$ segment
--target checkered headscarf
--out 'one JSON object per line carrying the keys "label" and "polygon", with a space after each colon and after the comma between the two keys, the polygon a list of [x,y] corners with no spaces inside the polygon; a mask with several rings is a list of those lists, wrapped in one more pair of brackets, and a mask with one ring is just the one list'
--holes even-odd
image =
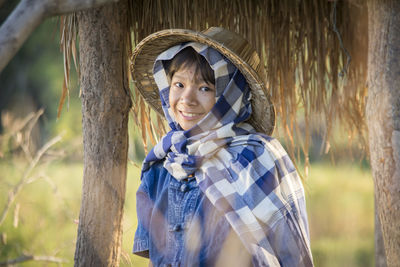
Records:
{"label": "checkered headscarf", "polygon": [[[161,103],[167,120],[172,130],[150,151],[143,163],[142,173],[147,170],[157,161],[164,160],[164,166],[172,176],[179,180],[194,174],[201,190],[218,210],[223,213],[248,250],[259,259],[262,266],[279,266],[281,261],[271,242],[272,229],[282,220],[291,217],[290,228],[298,237],[292,247],[297,247],[299,251],[293,251],[303,264],[297,266],[312,266],[311,254],[308,237],[308,225],[304,202],[304,191],[298,175],[289,157],[278,141],[268,136],[255,132],[254,127],[244,122],[251,116],[250,89],[245,78],[237,68],[225,57],[213,48],[198,43],[190,42],[175,46],[160,54],[154,64],[154,77],[160,92]],[[216,103],[210,112],[193,128],[185,131],[177,124],[169,105],[169,83],[162,61],[171,60],[179,51],[190,46],[207,60],[214,72],[216,92]]]}

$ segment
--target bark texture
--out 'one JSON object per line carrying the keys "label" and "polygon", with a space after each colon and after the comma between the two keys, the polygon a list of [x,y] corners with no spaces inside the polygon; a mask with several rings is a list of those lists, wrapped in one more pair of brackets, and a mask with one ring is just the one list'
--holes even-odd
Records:
{"label": "bark texture", "polygon": [[400,260],[400,136],[400,19],[400,1],[394,0],[372,0],[368,1],[369,23],[368,80],[367,120],[368,126],[371,163],[374,180],[378,218],[380,222],[382,234],[386,257],[387,266],[399,266]]}
{"label": "bark texture", "polygon": [[128,137],[127,127],[129,110],[131,106],[128,83],[126,72],[126,46],[127,8],[126,0],[117,4],[113,4],[82,12],[78,14],[80,43],[79,47],[81,76],[80,81],[82,93],[82,113],[84,156],[84,170],[82,200],[79,222],[78,235],[75,254],[75,266],[118,266],[120,255],[123,209],[125,197],[125,189],[127,165]]}
{"label": "bark texture", "polygon": [[376,193],[375,196],[375,237],[375,241],[374,239],[375,245],[375,267],[387,267],[386,260],[386,256],[384,244],[383,239],[381,223],[380,224],[379,216],[378,207],[376,199]]}

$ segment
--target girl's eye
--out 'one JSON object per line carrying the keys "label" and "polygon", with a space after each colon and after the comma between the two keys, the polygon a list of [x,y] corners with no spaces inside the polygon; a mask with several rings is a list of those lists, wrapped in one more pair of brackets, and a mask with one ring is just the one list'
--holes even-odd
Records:
{"label": "girl's eye", "polygon": [[200,88],[201,91],[206,92],[212,91],[212,89],[206,86],[204,86]]}
{"label": "girl's eye", "polygon": [[174,85],[179,88],[183,88],[184,87],[182,83],[178,82],[177,81]]}

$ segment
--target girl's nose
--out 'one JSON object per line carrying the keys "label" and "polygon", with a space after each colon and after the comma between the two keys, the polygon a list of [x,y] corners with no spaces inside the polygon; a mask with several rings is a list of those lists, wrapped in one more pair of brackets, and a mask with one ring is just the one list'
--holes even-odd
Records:
{"label": "girl's nose", "polygon": [[193,86],[187,86],[183,91],[181,97],[181,101],[186,104],[188,105],[192,105],[196,103],[196,96],[195,91]]}

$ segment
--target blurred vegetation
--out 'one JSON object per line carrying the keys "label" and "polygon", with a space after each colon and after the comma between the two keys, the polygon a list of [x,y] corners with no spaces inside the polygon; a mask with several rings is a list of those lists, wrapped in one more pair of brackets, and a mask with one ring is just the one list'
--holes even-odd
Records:
{"label": "blurred vegetation", "polygon": [[310,224],[311,244],[316,266],[374,266],[374,209],[373,186],[371,172],[358,166],[342,164],[336,166],[326,163],[313,163],[310,176],[306,183],[307,205]]}
{"label": "blurred vegetation", "polygon": [[[68,260],[63,266],[72,266],[77,229],[76,221],[79,216],[83,170],[82,162],[81,107],[76,73],[72,71],[72,79],[69,103],[69,107],[65,104],[60,119],[56,118],[59,99],[61,95],[63,76],[63,61],[59,46],[59,27],[57,18],[47,20],[37,28],[14,58],[0,75],[0,135],[2,135],[0,153],[0,213],[7,204],[9,193],[23,178],[37,152],[53,137],[60,135],[63,139],[45,153],[32,170],[9,209],[8,213],[0,227],[0,262],[24,255],[46,255]],[[325,154],[321,148],[323,141],[319,132],[324,132],[316,126],[313,135],[313,144],[310,148],[311,172],[305,183],[310,223],[311,243],[316,266],[373,266],[374,248],[374,238],[373,225],[374,220],[372,179],[365,154],[359,149],[356,140],[349,146],[347,137],[339,129],[334,135],[334,142],[329,153]],[[137,223],[135,213],[135,193],[139,183],[139,169],[130,163],[128,171],[124,224],[122,266],[147,266],[147,261],[131,254],[133,238]],[[17,131],[10,131],[10,127],[42,108],[44,112],[29,132],[28,157],[19,142],[23,136],[18,137]],[[129,159],[138,164],[142,161],[144,154],[142,143],[138,134],[130,122],[129,132],[130,136]],[[0,22],[4,21],[6,15],[18,1],[11,0],[3,4],[0,14]],[[20,266],[43,266],[44,262],[28,261]]]}
{"label": "blurred vegetation", "polygon": [[[311,242],[315,266],[327,267],[358,266],[374,266],[373,193],[371,174],[367,171],[357,167],[346,165],[335,167],[327,163],[317,163],[312,165],[311,172],[306,184],[307,204],[309,214]],[[44,180],[40,180],[25,187],[18,198],[17,202],[20,206],[19,215],[19,223],[17,227],[12,224],[15,219],[15,205],[0,230],[1,235],[6,234],[6,242],[1,245],[0,256],[0,261],[13,258],[25,253],[50,255],[69,260],[64,266],[73,266],[73,259],[77,229],[76,221],[79,216],[83,167],[81,163],[65,163],[60,160],[41,169],[51,181],[51,184]],[[139,185],[139,169],[131,164],[128,168],[127,190],[123,226],[123,249],[121,261],[121,266],[147,266],[147,260],[131,254],[133,238],[137,226],[135,193]],[[18,164],[14,167],[3,160],[0,164],[0,173],[8,174],[0,179],[0,209],[4,204],[7,186],[14,183],[21,174]],[[42,266],[36,262],[27,262],[22,266]]]}
{"label": "blurred vegetation", "polygon": [[[70,92],[69,105],[64,105],[63,112],[61,118],[57,120],[57,110],[62,88],[63,80],[63,61],[62,54],[59,47],[59,27],[58,18],[50,18],[40,25],[28,39],[16,55],[0,74],[0,114],[7,112],[12,113],[15,118],[23,118],[28,114],[41,108],[45,110],[37,126],[37,132],[33,139],[37,146],[41,145],[51,136],[63,134],[63,140],[70,143],[69,149],[77,151],[81,151],[81,108],[76,74],[73,70],[71,74],[72,84]],[[0,15],[0,21],[3,21],[7,13],[5,11],[14,5],[18,1],[10,0],[2,5]],[[1,116],[0,115],[0,134],[2,130]]]}

